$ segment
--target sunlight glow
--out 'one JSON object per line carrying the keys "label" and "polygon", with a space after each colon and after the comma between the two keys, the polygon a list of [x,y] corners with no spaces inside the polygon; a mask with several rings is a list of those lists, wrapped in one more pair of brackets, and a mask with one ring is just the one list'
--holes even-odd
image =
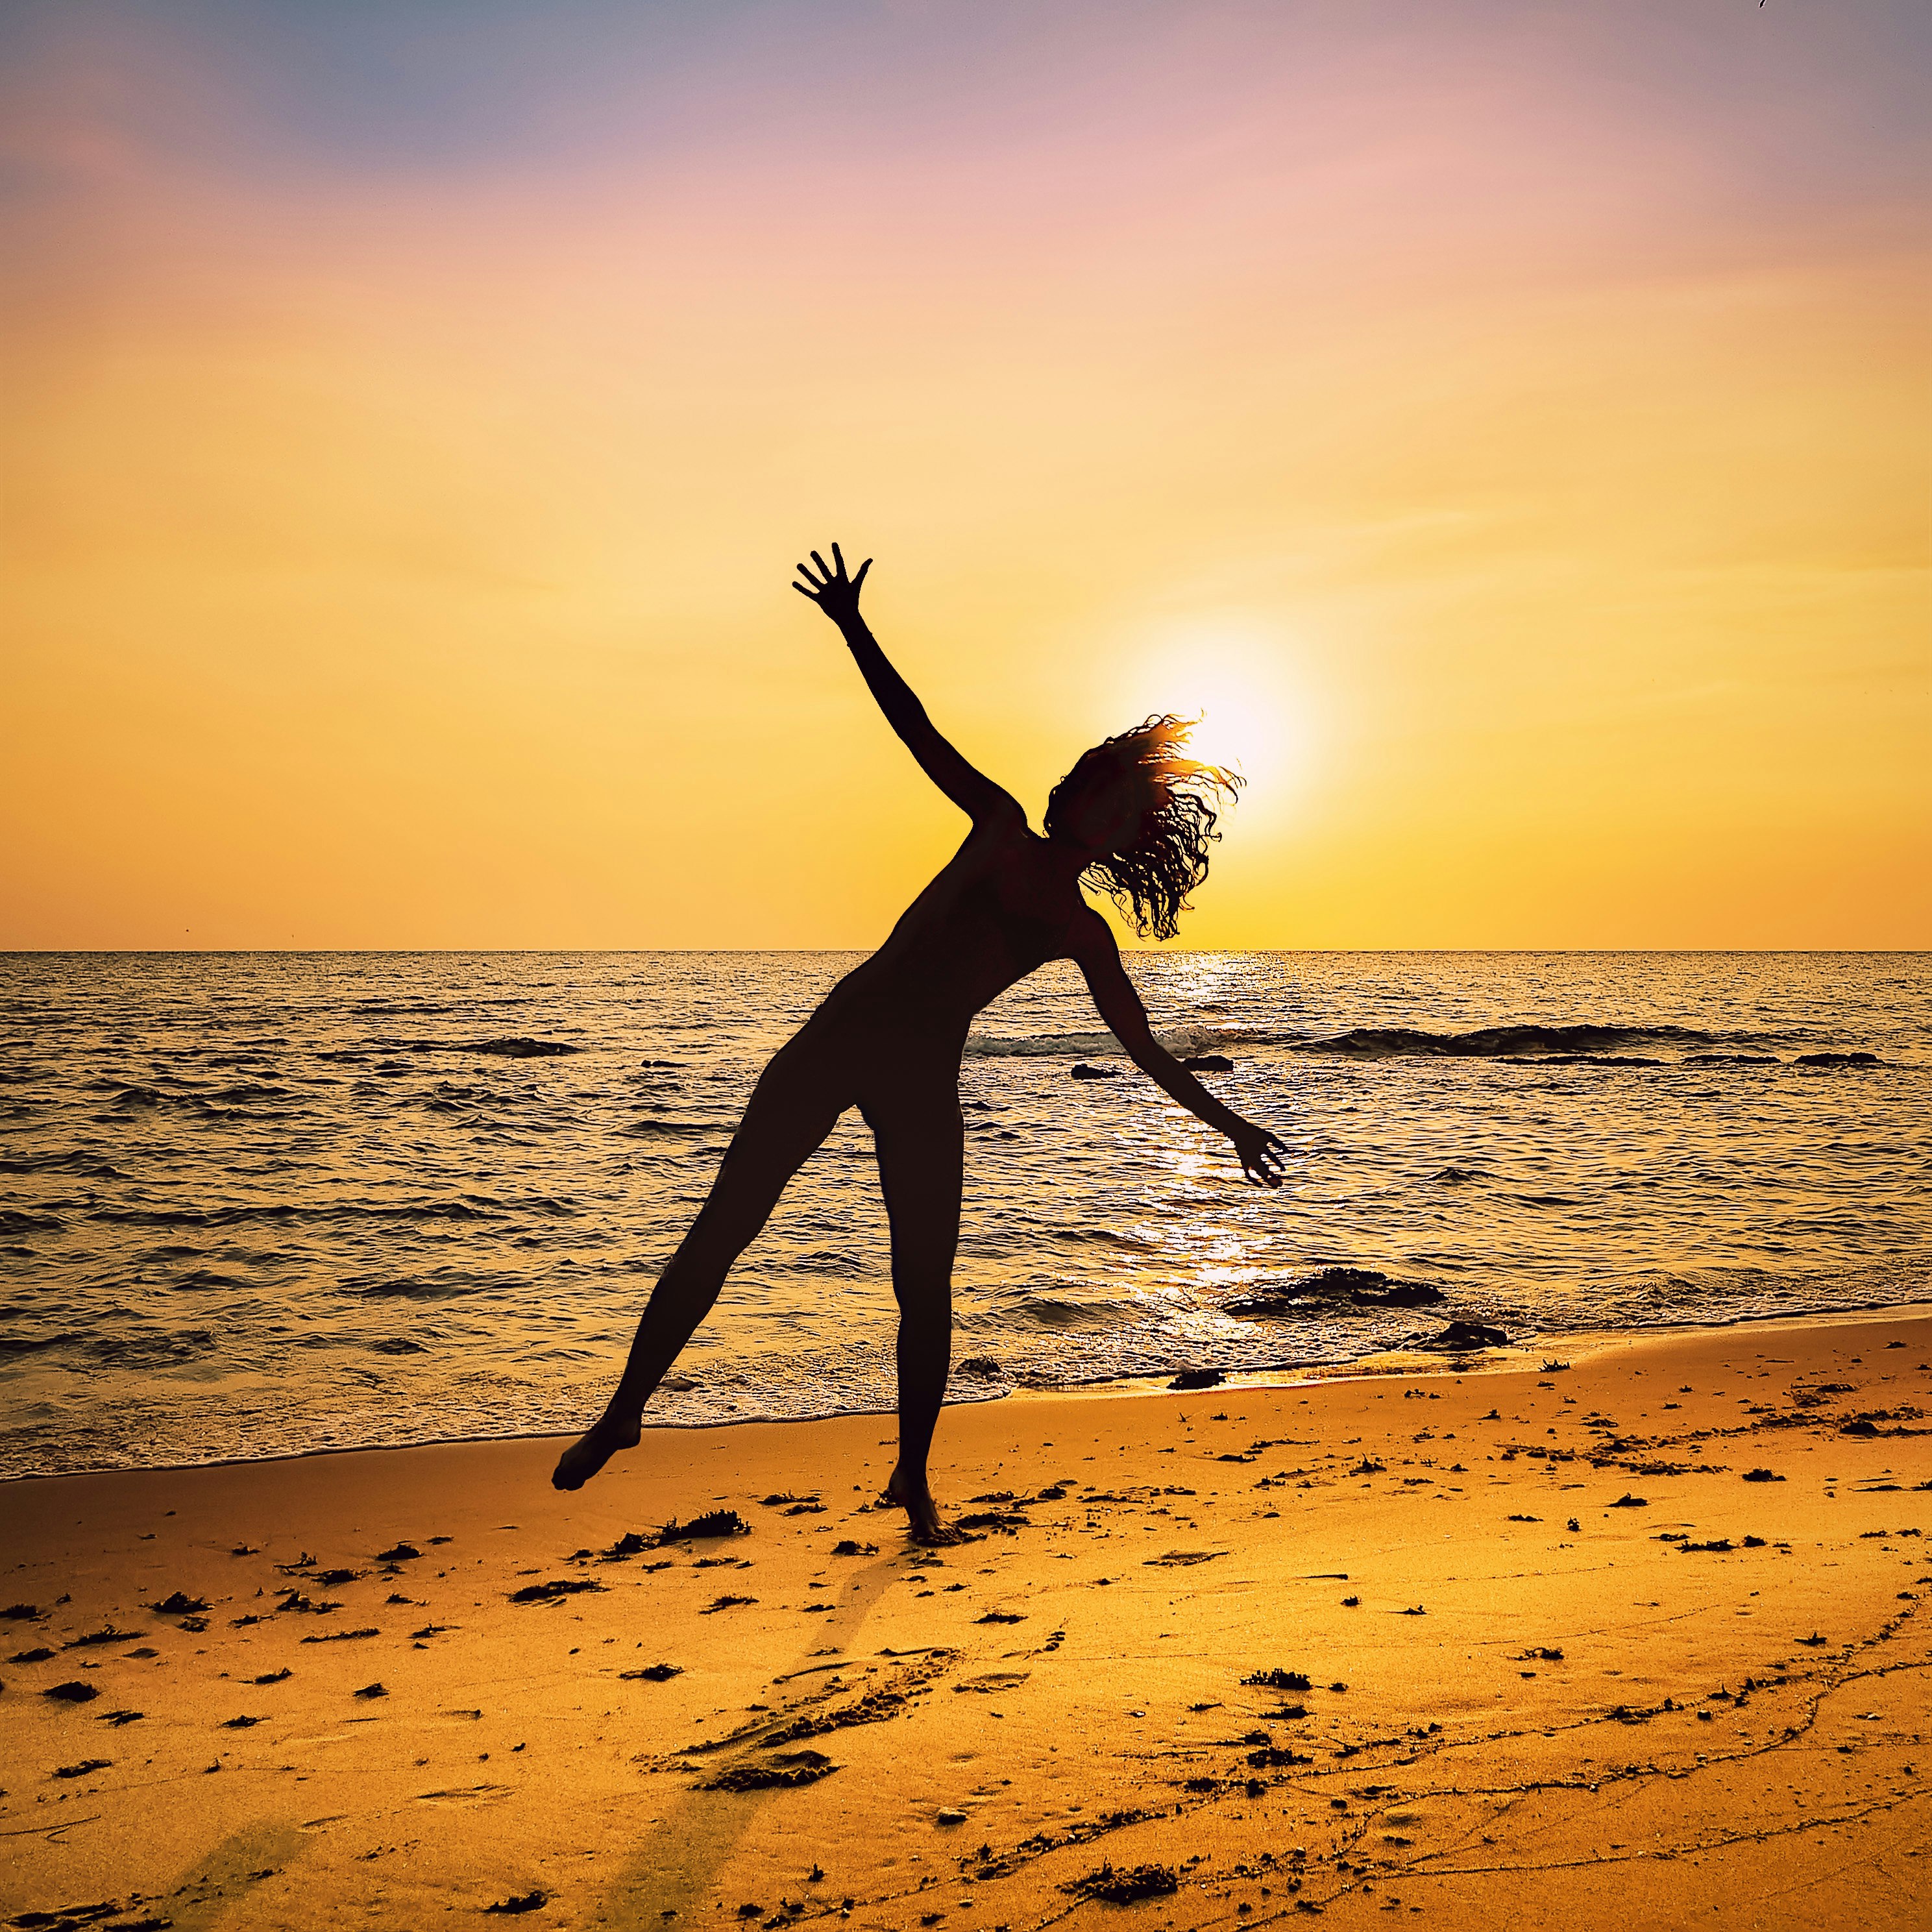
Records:
{"label": "sunlight glow", "polygon": [[1300,790],[1311,760],[1311,735],[1307,706],[1290,688],[1280,643],[1229,627],[1203,626],[1151,646],[1128,684],[1124,709],[1138,715],[1164,710],[1199,718],[1189,740],[1191,753],[1208,762],[1228,766],[1250,782],[1244,804]]}

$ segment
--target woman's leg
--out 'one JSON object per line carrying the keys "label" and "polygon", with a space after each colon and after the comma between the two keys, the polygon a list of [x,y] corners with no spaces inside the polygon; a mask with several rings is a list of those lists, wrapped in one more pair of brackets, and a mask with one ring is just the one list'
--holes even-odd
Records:
{"label": "woman's leg", "polygon": [[731,1265],[762,1228],[793,1174],[824,1139],[853,1098],[850,1065],[831,1042],[796,1038],[775,1056],[758,1082],[704,1205],[659,1279],[642,1316],[625,1370],[602,1417],[562,1456],[552,1479],[559,1490],[579,1489],[617,1450],[637,1445],[644,1405],[716,1300]]}
{"label": "woman's leg", "polygon": [[941,1523],[928,1483],[927,1456],[950,1372],[951,1276],[959,1226],[963,1163],[963,1124],[958,1099],[956,1065],[950,1064],[942,1072],[892,1084],[885,1092],[862,1095],[860,1106],[874,1133],[890,1226],[893,1285],[900,1313],[896,1352],[899,1396],[899,1453],[886,1493],[908,1510],[915,1540],[927,1543],[956,1541],[958,1534]]}

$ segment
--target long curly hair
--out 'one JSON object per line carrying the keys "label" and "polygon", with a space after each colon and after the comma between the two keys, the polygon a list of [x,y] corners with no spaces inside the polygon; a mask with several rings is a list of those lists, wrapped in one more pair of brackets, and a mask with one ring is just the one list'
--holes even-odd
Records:
{"label": "long curly hair", "polygon": [[1082,884],[1109,896],[1142,934],[1166,941],[1176,935],[1179,913],[1188,909],[1188,896],[1206,875],[1222,800],[1232,805],[1245,779],[1232,771],[1178,755],[1196,721],[1163,714],[1149,717],[1144,723],[1086,752],[1050,794],[1042,825],[1048,838],[1065,830],[1066,811],[1082,794],[1125,779],[1138,794],[1141,814],[1137,834],[1131,844],[1095,859],[1081,874]]}

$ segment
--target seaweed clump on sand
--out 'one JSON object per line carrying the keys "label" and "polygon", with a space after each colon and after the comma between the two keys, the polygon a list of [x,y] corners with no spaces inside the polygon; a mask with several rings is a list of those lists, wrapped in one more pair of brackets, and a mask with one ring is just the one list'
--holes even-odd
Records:
{"label": "seaweed clump on sand", "polygon": [[808,1749],[794,1752],[779,1753],[765,1762],[742,1764],[724,1771],[704,1787],[709,1790],[740,1792],[770,1789],[795,1787],[814,1782],[840,1768],[822,1753]]}
{"label": "seaweed clump on sand", "polygon": [[680,1523],[675,1517],[659,1531],[656,1540],[660,1546],[694,1539],[749,1534],[751,1526],[735,1510],[719,1510],[701,1514],[687,1523]]}
{"label": "seaweed clump on sand", "polygon": [[1285,1691],[1310,1691],[1312,1681],[1306,1673],[1277,1668],[1251,1673],[1240,1680],[1243,1685]]}
{"label": "seaweed clump on sand", "polygon": [[1178,1890],[1178,1876],[1172,1868],[1153,1863],[1117,1869],[1109,1863],[1082,1877],[1064,1885],[1060,1888],[1068,1894],[1123,1906],[1156,1897],[1172,1894]]}

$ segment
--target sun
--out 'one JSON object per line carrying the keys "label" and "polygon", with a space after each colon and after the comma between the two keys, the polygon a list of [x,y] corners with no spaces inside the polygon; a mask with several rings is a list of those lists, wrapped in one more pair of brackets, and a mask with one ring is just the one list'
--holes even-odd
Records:
{"label": "sun", "polygon": [[1268,640],[1204,626],[1153,645],[1135,667],[1124,694],[1126,712],[1169,712],[1198,720],[1189,737],[1191,755],[1233,770],[1250,782],[1251,798],[1267,795],[1298,778],[1307,761],[1306,712],[1295,702],[1282,650]]}

